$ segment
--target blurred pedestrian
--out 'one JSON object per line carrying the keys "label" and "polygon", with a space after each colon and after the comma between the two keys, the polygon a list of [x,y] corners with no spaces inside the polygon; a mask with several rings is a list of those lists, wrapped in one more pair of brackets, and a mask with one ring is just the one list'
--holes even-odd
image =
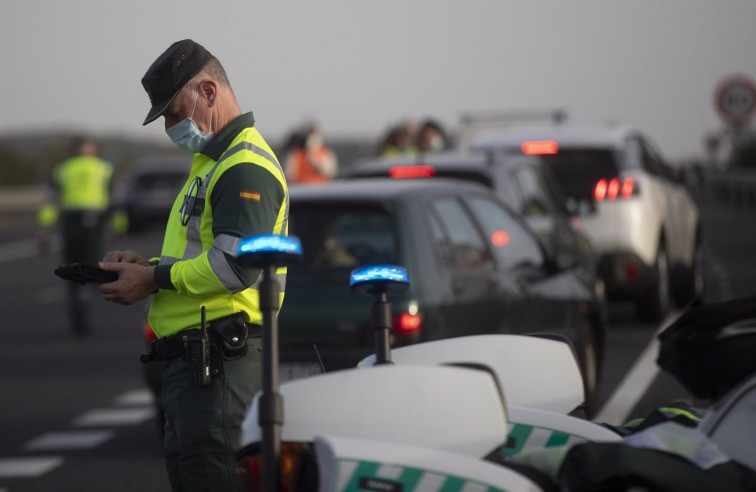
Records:
{"label": "blurred pedestrian", "polygon": [[[111,198],[113,170],[112,164],[98,157],[98,144],[90,137],[76,137],[73,142],[73,151],[75,155],[59,164],[53,169],[51,180],[51,199],[38,210],[37,220],[38,224],[37,239],[41,251],[47,250],[53,228],[59,221],[63,244],[63,262],[96,264],[103,255],[106,226]],[[89,313],[94,295],[89,286],[67,281],[67,305],[70,331],[77,336],[86,335],[90,329]]]}
{"label": "blurred pedestrian", "polygon": [[291,142],[291,148],[288,153],[285,164],[286,176],[289,183],[321,183],[331,180],[336,174],[338,170],[338,160],[334,153],[325,145],[323,136],[317,124],[312,123],[300,134],[296,133]]}
{"label": "blurred pedestrian", "polygon": [[[242,238],[260,234],[288,235],[288,190],[283,171],[272,150],[257,130],[252,112],[243,114],[220,61],[195,41],[187,39],[174,43],[153,62],[141,81],[152,104],[143,125],[164,116],[166,133],[179,148],[193,154],[190,176],[176,199],[166,230],[161,254],[149,261],[133,250],[107,252],[100,266],[119,273],[119,280],[99,286],[105,300],[129,305],[153,295],[147,320],[157,336],[144,360],[164,361],[160,402],[165,416],[164,454],[172,491],[237,491],[239,487],[235,454],[243,416],[255,393],[262,388],[261,339],[262,316],[258,287],[261,270],[239,263],[236,250]],[[276,270],[280,283],[286,276],[286,267]],[[200,329],[203,311],[207,321],[207,330]],[[283,285],[278,301],[283,300]]]}
{"label": "blurred pedestrian", "polygon": [[404,124],[392,126],[382,140],[379,147],[379,154],[388,157],[392,157],[406,155],[415,155],[417,152],[417,147],[415,146],[413,134],[409,128]]}
{"label": "blurred pedestrian", "polygon": [[419,151],[424,153],[445,151],[448,147],[448,138],[440,123],[432,119],[427,119],[421,123],[417,138],[417,147]]}

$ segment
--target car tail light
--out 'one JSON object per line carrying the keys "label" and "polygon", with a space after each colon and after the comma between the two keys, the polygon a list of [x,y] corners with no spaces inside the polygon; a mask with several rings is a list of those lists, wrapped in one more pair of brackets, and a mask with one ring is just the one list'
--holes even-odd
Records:
{"label": "car tail light", "polygon": [[420,332],[422,328],[422,319],[420,315],[416,313],[414,314],[407,312],[394,316],[393,321],[393,331],[398,334],[403,335],[408,335]]}
{"label": "car tail light", "polygon": [[422,178],[435,176],[436,172],[432,166],[428,165],[413,165],[409,166],[394,166],[389,169],[389,176],[393,178]]}
{"label": "car tail light", "polygon": [[552,140],[546,140],[542,141],[526,141],[521,144],[521,149],[524,154],[529,155],[535,155],[554,154],[558,153],[559,147],[557,142]]}
{"label": "car tail light", "polygon": [[497,247],[501,247],[505,246],[509,244],[510,238],[508,231],[504,230],[495,230],[491,235],[490,239],[493,246]]}
{"label": "car tail light", "polygon": [[[314,456],[310,446],[302,443],[282,443],[280,451],[280,470],[281,476],[280,491],[293,492],[313,491],[317,490],[317,467]],[[238,472],[239,483],[243,492],[262,492],[262,456],[259,451],[242,457],[239,461]]]}
{"label": "car tail light", "polygon": [[595,200],[599,202],[606,200],[613,201],[619,198],[629,198],[635,194],[638,194],[638,188],[632,178],[628,177],[623,179],[619,178],[603,179],[599,180],[594,187],[593,194]]}
{"label": "car tail light", "polygon": [[150,342],[158,338],[154,332],[148,322],[145,322],[143,326],[143,335],[145,339],[146,340]]}

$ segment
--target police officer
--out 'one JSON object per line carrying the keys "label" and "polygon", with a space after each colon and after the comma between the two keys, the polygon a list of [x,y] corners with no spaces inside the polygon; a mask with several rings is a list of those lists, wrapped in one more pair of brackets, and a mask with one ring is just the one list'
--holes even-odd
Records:
{"label": "police officer", "polygon": [[[148,260],[132,250],[107,252],[100,267],[119,273],[119,280],[99,286],[105,300],[130,305],[153,294],[148,321],[159,338],[143,360],[164,360],[161,403],[166,418],[164,448],[169,478],[173,491],[237,491],[235,452],[244,412],[262,383],[260,328],[262,321],[257,285],[262,271],[241,265],[234,254],[241,238],[258,234],[288,234],[288,190],[284,174],[272,150],[255,127],[252,113],[242,113],[221,63],[201,45],[188,39],[173,43],[149,68],[141,81],[152,103],[144,125],[164,116],[166,133],[178,147],[194,155],[189,176],[175,202],[166,227],[161,257]],[[276,271],[282,288],[286,268]],[[208,322],[202,330],[202,312]]]}
{"label": "police officer", "polygon": [[[40,249],[46,250],[50,240],[51,230],[60,217],[63,244],[63,262],[68,263],[78,262],[94,264],[101,259],[104,249],[105,224],[109,209],[113,172],[111,163],[98,157],[98,147],[96,141],[86,137],[77,137],[73,144],[75,155],[54,167],[51,179],[52,199],[40,208],[37,218],[38,222],[37,239]],[[88,286],[73,282],[67,282],[68,305],[70,328],[73,334],[81,336],[89,332],[89,311]]]}

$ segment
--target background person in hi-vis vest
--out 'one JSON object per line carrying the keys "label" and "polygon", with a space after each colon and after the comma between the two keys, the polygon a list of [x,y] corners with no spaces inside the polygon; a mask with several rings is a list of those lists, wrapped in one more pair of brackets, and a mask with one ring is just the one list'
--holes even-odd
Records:
{"label": "background person in hi-vis vest", "polygon": [[[99,266],[118,273],[119,280],[99,286],[104,300],[129,305],[153,294],[148,319],[157,336],[150,353],[143,356],[142,361],[165,360],[160,403],[166,415],[164,450],[170,483],[173,491],[238,491],[235,454],[243,414],[261,385],[261,313],[257,287],[262,271],[240,265],[235,256],[239,239],[257,234],[287,234],[289,197],[284,173],[275,155],[255,127],[252,113],[242,113],[221,63],[202,46],[188,39],[173,43],[149,68],[141,81],[152,103],[144,125],[163,115],[167,134],[180,148],[194,154],[188,180],[178,194],[169,217],[160,256],[149,260],[132,250],[107,252]],[[286,268],[277,271],[282,299]],[[207,330],[201,330],[201,309],[206,312]]]}
{"label": "background person in hi-vis vest", "polygon": [[[67,264],[76,262],[94,264],[100,260],[104,252],[106,226],[110,210],[113,179],[113,164],[98,157],[98,146],[94,139],[82,136],[72,139],[73,156],[56,165],[53,169],[50,181],[50,199],[38,210],[37,219],[38,228],[36,238],[41,251],[48,250],[53,228],[58,226],[61,234],[62,244],[62,261]],[[91,329],[89,315],[91,301],[98,295],[91,285],[84,285],[77,282],[67,282],[67,305],[70,329],[75,336],[85,336]]]}

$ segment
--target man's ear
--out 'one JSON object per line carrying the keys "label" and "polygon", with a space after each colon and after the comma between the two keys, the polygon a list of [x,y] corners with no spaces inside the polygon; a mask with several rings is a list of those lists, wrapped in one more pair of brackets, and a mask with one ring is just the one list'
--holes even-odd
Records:
{"label": "man's ear", "polygon": [[213,107],[215,103],[218,90],[217,84],[213,80],[204,80],[199,83],[198,88],[201,96],[206,99],[209,107]]}

